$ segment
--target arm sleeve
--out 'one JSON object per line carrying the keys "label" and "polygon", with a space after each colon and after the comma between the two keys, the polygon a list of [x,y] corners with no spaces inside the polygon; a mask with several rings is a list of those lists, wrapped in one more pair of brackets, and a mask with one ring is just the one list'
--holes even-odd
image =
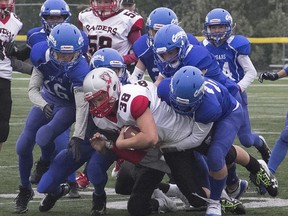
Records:
{"label": "arm sleeve", "polygon": [[257,72],[249,56],[247,55],[239,55],[237,59],[239,63],[242,67],[244,71],[244,75],[243,79],[238,82],[239,87],[240,87],[242,92],[245,91],[248,86],[253,82],[257,75]]}
{"label": "arm sleeve", "polygon": [[32,74],[33,66],[30,64],[17,59],[13,57],[11,60],[11,64],[14,71],[16,71],[26,74],[30,75]]}
{"label": "arm sleeve", "polygon": [[47,103],[43,98],[41,95],[41,90],[43,82],[43,75],[38,69],[34,68],[30,79],[28,91],[28,95],[30,100],[35,106],[40,107],[43,111],[44,106],[48,104]]}
{"label": "arm sleeve", "polygon": [[84,94],[82,86],[80,87],[74,87],[74,91],[76,106],[76,121],[75,123],[73,137],[77,137],[83,139],[84,139],[87,126],[89,111],[89,107],[88,103],[84,100]]}

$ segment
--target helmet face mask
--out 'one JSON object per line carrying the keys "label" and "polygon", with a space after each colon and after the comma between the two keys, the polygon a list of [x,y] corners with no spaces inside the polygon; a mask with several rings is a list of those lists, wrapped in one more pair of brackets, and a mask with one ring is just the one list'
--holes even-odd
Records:
{"label": "helmet face mask", "polygon": [[[224,9],[218,8],[216,8],[209,12],[205,18],[204,29],[203,31],[207,40],[214,44],[215,46],[219,46],[223,44],[231,35],[233,30],[233,21],[232,17],[229,12]],[[222,31],[217,31],[214,29],[220,29],[221,27]]]}
{"label": "helmet face mask", "polygon": [[9,16],[9,13],[13,11],[14,6],[15,2],[15,0],[0,0],[0,16],[1,18],[5,18],[8,14]]}
{"label": "helmet face mask", "polygon": [[68,5],[65,1],[61,0],[46,0],[43,4],[40,10],[39,16],[41,17],[41,21],[43,25],[45,31],[49,36],[49,34],[54,27],[59,24],[65,22],[69,23],[71,15],[69,6]]}
{"label": "helmet face mask", "polygon": [[102,118],[110,114],[116,106],[119,98],[120,92],[120,88],[121,84],[115,72],[108,68],[95,68],[87,74],[84,80],[83,84],[83,88],[85,95],[85,100],[89,103],[89,107],[90,113],[94,116],[98,118]]}
{"label": "helmet face mask", "polygon": [[122,0],[90,0],[90,6],[97,15],[102,18],[105,18],[109,17],[120,10],[122,2]]}
{"label": "helmet face mask", "polygon": [[[172,76],[176,71],[183,61],[186,55],[186,52],[190,43],[189,42],[187,35],[183,29],[176,25],[172,24],[170,25],[166,25],[159,30],[156,34],[154,38],[154,43],[153,47],[155,55],[156,60],[159,67],[165,72],[166,76]],[[169,58],[163,58],[165,55],[170,56]]]}

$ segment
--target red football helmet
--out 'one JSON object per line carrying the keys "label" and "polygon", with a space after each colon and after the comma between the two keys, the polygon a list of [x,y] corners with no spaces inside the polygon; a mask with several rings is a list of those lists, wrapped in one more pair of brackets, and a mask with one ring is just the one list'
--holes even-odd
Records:
{"label": "red football helmet", "polygon": [[124,0],[90,0],[90,5],[94,12],[95,13],[100,17],[103,18],[108,17],[112,15],[118,11],[121,7],[122,1]]}
{"label": "red football helmet", "polygon": [[13,8],[14,8],[15,0],[0,0],[0,13],[3,14],[8,12],[12,12]]}

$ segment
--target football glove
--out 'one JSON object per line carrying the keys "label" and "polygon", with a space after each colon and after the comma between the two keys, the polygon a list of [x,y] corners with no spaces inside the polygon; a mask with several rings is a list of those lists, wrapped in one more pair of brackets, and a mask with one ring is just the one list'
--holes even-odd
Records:
{"label": "football glove", "polygon": [[17,47],[16,49],[16,47],[14,42],[8,42],[4,44],[5,49],[5,53],[8,58],[10,58],[14,55],[15,55]]}
{"label": "football glove", "polygon": [[45,116],[48,120],[52,118],[51,117],[53,116],[53,110],[54,106],[50,104],[46,104],[43,109],[43,111],[45,115]]}
{"label": "football glove", "polygon": [[71,151],[73,156],[73,158],[75,161],[79,161],[80,157],[81,157],[80,150],[80,146],[84,141],[81,139],[77,137],[72,137],[67,147],[68,151]]}
{"label": "football glove", "polygon": [[259,80],[258,78],[259,82],[261,82],[262,84],[263,80],[269,80],[274,81],[278,79],[279,77],[277,73],[273,72],[263,72],[265,73],[261,73],[259,76]]}

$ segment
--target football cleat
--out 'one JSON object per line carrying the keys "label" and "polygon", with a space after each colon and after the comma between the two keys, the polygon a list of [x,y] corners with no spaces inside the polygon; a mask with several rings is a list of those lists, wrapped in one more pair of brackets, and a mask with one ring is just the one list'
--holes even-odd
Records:
{"label": "football cleat", "polygon": [[221,205],[220,201],[215,200],[211,200],[211,198],[208,203],[205,216],[221,216],[222,214],[221,209]]}
{"label": "football cleat", "polygon": [[80,189],[84,189],[88,187],[90,182],[89,181],[87,177],[84,173],[80,172],[79,176],[76,178],[76,183],[77,181],[78,186]]}
{"label": "football cleat", "polygon": [[278,195],[278,182],[275,176],[270,172],[266,163],[264,160],[258,160],[258,161],[260,165],[260,170],[255,174],[250,173],[250,178],[251,182],[255,185],[257,189],[260,194],[264,194],[265,192],[266,191],[262,188],[264,187],[266,189],[270,196],[275,197]]}
{"label": "football cleat", "polygon": [[226,191],[229,197],[236,199],[240,199],[241,197],[246,191],[248,187],[248,181],[239,179],[238,183],[238,187],[233,191],[230,191],[226,186]]}
{"label": "football cleat", "polygon": [[75,182],[70,182],[69,184],[68,182],[70,189],[70,190],[68,194],[70,198],[79,198],[81,197],[78,191],[78,184]]}
{"label": "football cleat", "polygon": [[246,213],[245,207],[244,206],[241,201],[238,200],[231,197],[227,194],[225,190],[222,191],[220,202],[221,204],[221,209],[222,213],[225,213],[230,212],[235,214],[239,214],[241,215]]}
{"label": "football cleat", "polygon": [[107,199],[105,191],[103,195],[97,195],[94,193],[93,192],[92,208],[91,213],[92,211],[91,216],[96,216],[105,215],[106,213],[106,205]]}
{"label": "football cleat", "polygon": [[115,166],[112,171],[111,174],[112,177],[117,177],[117,176],[122,164],[124,161],[123,159],[118,159],[115,164]]}
{"label": "football cleat", "polygon": [[40,159],[36,162],[35,161],[35,166],[36,166],[34,171],[32,173],[29,180],[30,180],[31,184],[38,184],[40,180],[43,175],[49,168],[49,164],[48,164],[44,162]]}
{"label": "football cleat", "polygon": [[39,207],[39,211],[42,212],[46,212],[53,208],[58,199],[59,199],[69,193],[70,188],[68,184],[66,183],[60,185],[60,192],[59,194],[55,194],[49,193],[44,197],[40,203]]}
{"label": "football cleat", "polygon": [[257,149],[260,153],[263,160],[268,164],[269,158],[270,160],[271,152],[271,151],[266,141],[263,136],[259,135],[259,137],[263,143],[263,145],[262,146],[257,148]]}
{"label": "football cleat", "polygon": [[33,189],[29,188],[25,188],[21,186],[19,186],[19,192],[17,196],[14,201],[16,202],[15,211],[15,213],[22,214],[27,212],[28,210],[28,205],[29,201],[33,199],[34,193]]}

